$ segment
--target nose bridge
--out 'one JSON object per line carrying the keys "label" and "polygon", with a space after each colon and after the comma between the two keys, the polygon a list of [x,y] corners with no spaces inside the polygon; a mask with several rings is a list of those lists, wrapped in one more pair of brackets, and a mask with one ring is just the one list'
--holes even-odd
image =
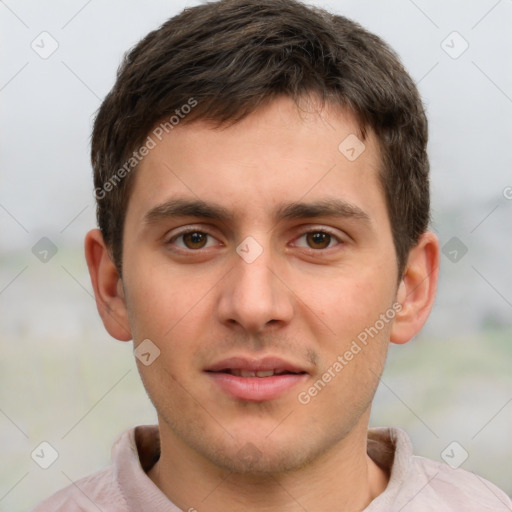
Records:
{"label": "nose bridge", "polygon": [[235,263],[236,268],[235,273],[238,278],[237,292],[241,297],[254,298],[259,298],[263,307],[263,303],[268,304],[272,300],[274,284],[272,279],[273,275],[270,269],[272,268],[272,256],[269,249],[265,249],[259,254],[246,259],[240,255],[240,260]]}
{"label": "nose bridge", "polygon": [[231,323],[237,323],[247,330],[260,331],[271,321],[289,321],[292,313],[292,305],[286,289],[276,276],[277,257],[270,248],[268,244],[262,245],[251,237],[247,237],[237,248],[233,258],[233,270],[226,276],[227,280],[224,284],[218,306],[218,311],[221,321]]}

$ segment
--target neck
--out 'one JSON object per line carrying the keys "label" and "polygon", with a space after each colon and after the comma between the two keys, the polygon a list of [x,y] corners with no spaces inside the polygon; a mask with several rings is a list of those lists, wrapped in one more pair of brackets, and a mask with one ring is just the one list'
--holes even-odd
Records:
{"label": "neck", "polygon": [[387,487],[388,475],[366,453],[366,428],[353,431],[338,443],[306,466],[284,474],[237,474],[217,466],[203,457],[176,437],[166,424],[160,421],[161,457],[147,475],[174,504],[183,510],[191,512],[223,512],[227,510],[237,510],[265,512],[285,512],[325,510],[361,511]]}

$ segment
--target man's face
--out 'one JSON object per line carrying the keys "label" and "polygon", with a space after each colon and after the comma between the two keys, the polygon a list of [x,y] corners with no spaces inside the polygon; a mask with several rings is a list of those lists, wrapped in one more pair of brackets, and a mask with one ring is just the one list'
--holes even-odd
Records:
{"label": "man's face", "polygon": [[[215,129],[201,121],[178,126],[153,148],[138,168],[126,217],[123,252],[123,287],[135,347],[148,338],[161,352],[151,365],[138,363],[143,382],[157,410],[166,442],[192,449],[197,456],[234,471],[272,472],[295,469],[355,435],[365,436],[369,410],[386,355],[397,284],[397,262],[383,193],[378,180],[380,157],[376,139],[371,132],[364,142],[365,150],[355,159],[361,147],[350,150],[360,129],[349,113],[325,109],[319,114],[299,112],[291,99],[278,99],[229,128]],[[365,346],[357,336],[372,327]],[[337,148],[349,135],[342,152]],[[377,321],[388,311],[388,321]],[[269,370],[254,377],[256,370]]]}

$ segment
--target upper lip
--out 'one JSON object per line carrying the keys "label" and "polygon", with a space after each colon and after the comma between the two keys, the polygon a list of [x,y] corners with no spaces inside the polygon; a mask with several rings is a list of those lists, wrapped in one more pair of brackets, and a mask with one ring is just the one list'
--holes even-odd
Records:
{"label": "upper lip", "polygon": [[275,356],[269,356],[261,358],[252,358],[237,356],[218,361],[205,369],[205,371],[218,372],[225,370],[241,370],[258,372],[256,371],[267,371],[271,370],[280,371],[287,371],[293,373],[307,373],[307,371],[303,368],[290,362]]}

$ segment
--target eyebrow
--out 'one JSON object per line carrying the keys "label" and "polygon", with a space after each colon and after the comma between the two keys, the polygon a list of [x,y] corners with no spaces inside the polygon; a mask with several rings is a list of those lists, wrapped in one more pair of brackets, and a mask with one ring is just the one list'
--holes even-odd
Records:
{"label": "eyebrow", "polygon": [[173,199],[158,205],[150,210],[145,214],[144,219],[147,224],[153,224],[163,220],[175,217],[193,217],[214,219],[222,221],[230,221],[234,219],[234,215],[227,209],[219,205],[200,200],[178,199]]}
{"label": "eyebrow", "polygon": [[296,219],[300,219],[329,216],[327,217],[350,218],[363,221],[370,225],[371,220],[368,214],[360,208],[344,200],[338,199],[333,199],[329,198],[308,203],[300,202],[286,204],[278,208],[276,215],[276,220]]}
{"label": "eyebrow", "polygon": [[[295,202],[283,204],[276,209],[274,216],[275,221],[324,217],[350,218],[362,221],[367,224],[371,224],[371,220],[368,214],[360,208],[344,200],[328,198],[310,202]],[[167,201],[152,208],[144,215],[145,224],[154,224],[164,220],[176,217],[187,217],[206,218],[226,222],[234,221],[236,215],[224,207],[217,204],[197,199],[190,199],[178,198]]]}

